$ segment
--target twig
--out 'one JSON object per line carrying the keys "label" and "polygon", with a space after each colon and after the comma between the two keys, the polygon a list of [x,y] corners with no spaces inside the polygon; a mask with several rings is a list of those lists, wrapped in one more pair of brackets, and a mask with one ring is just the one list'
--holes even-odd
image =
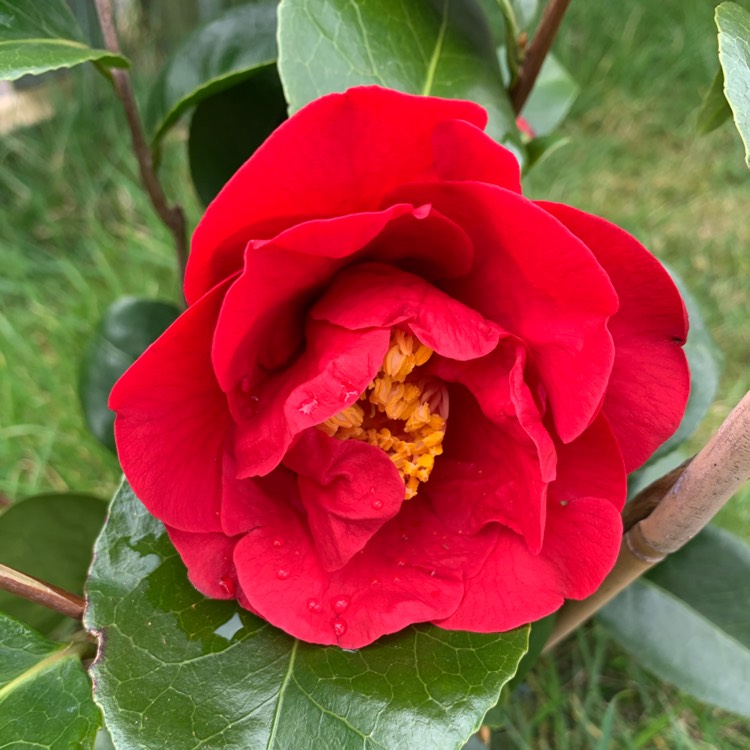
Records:
{"label": "twig", "polygon": [[52,585],[4,565],[0,564],[0,589],[4,590],[28,600],[38,603],[62,614],[75,619],[81,619],[84,606],[84,599]]}
{"label": "twig", "polygon": [[[112,68],[110,72],[115,91],[123,106],[131,135],[133,149],[138,163],[141,179],[157,215],[170,231],[174,239],[181,281],[184,277],[187,260],[187,234],[185,217],[181,205],[170,205],[154,169],[152,152],[148,145],[140,118],[129,74],[126,70]],[[114,53],[119,54],[120,50],[114,19],[113,9],[111,0],[95,0],[96,9],[106,48]]]}
{"label": "twig", "polygon": [[519,76],[510,91],[511,101],[516,114],[520,113],[532,89],[541,69],[542,65],[555,37],[563,17],[569,5],[571,0],[549,0],[534,36],[525,53]]}
{"label": "twig", "polygon": [[587,620],[609,601],[642,574],[695,537],[750,476],[750,392],[748,392],[727,418],[705,447],[673,478],[674,472],[661,480],[665,494],[648,516],[638,521],[625,533],[616,564],[599,589],[585,601],[567,601],[558,614],[553,632],[545,647],[546,652]]}

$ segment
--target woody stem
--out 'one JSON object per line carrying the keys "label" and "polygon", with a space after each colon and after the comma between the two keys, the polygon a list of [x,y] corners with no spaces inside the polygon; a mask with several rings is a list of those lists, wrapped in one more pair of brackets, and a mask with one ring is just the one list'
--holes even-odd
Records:
{"label": "woody stem", "polygon": [[76,619],[81,619],[84,607],[84,599],[71,593],[0,563],[0,590],[4,590],[23,598],[40,604],[69,617]]}

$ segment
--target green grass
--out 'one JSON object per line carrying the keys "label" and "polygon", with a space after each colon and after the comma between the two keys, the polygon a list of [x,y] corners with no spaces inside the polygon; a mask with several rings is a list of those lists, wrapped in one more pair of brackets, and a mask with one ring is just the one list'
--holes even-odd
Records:
{"label": "green grass", "polygon": [[[14,499],[40,491],[75,489],[110,496],[120,475],[115,458],[87,434],[76,400],[77,366],[94,327],[109,303],[125,293],[176,300],[178,296],[171,242],[140,189],[121,116],[102,77],[77,74],[72,82],[73,99],[61,91],[54,98],[59,115],[52,121],[0,139],[0,497]],[[602,215],[624,226],[678,271],[698,298],[726,360],[718,399],[690,446],[697,449],[750,385],[747,312],[750,308],[750,226],[746,220],[750,194],[750,174],[744,167],[740,140],[729,124],[706,138],[695,136],[692,117],[717,65],[712,3],[707,0],[637,0],[627,3],[573,2],[556,46],[559,56],[582,84],[583,92],[563,130],[571,142],[534,170],[526,181],[527,192],[534,197],[563,201]],[[583,631],[543,660],[506,705],[506,724],[493,738],[496,747],[524,750],[602,750],[606,748],[707,749],[733,750],[750,746],[750,723],[700,704],[657,681],[620,650],[599,627]],[[164,171],[170,194],[185,202],[193,223],[199,215],[183,159],[184,145],[177,139],[168,144]],[[722,513],[720,521],[750,540],[750,492],[745,491]]]}

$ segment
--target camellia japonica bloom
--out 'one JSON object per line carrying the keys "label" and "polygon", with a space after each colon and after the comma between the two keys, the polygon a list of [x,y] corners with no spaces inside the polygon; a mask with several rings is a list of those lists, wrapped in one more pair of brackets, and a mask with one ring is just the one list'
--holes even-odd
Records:
{"label": "camellia japonica bloom", "polygon": [[238,171],[208,208],[194,235],[184,286],[188,308],[121,378],[110,395],[120,460],[134,491],[149,511],[163,521],[194,585],[208,597],[231,599],[300,640],[355,649],[415,622],[477,632],[503,631],[548,615],[566,599],[588,597],[611,569],[619,549],[627,473],[640,465],[677,428],[688,397],[689,379],[683,348],[688,324],[680,295],[662,266],[630,235],[606,221],[562,204],[534,202],[522,196],[516,158],[483,132],[487,113],[475,103],[407,95],[375,86],[320,97],[286,121]]}

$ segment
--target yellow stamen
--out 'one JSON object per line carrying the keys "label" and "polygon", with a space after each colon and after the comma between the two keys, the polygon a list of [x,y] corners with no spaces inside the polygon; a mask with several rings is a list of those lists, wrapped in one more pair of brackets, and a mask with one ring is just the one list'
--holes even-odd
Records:
{"label": "yellow stamen", "polygon": [[443,453],[442,442],[445,434],[447,411],[447,392],[443,386],[428,380],[415,381],[407,380],[414,370],[427,362],[434,352],[406,331],[397,328],[391,335],[391,343],[379,373],[356,403],[346,408],[320,425],[318,429],[335,438],[361,440],[384,450],[392,460],[405,484],[405,498],[409,499],[417,494],[419,484],[427,481],[434,466],[435,457]]}

